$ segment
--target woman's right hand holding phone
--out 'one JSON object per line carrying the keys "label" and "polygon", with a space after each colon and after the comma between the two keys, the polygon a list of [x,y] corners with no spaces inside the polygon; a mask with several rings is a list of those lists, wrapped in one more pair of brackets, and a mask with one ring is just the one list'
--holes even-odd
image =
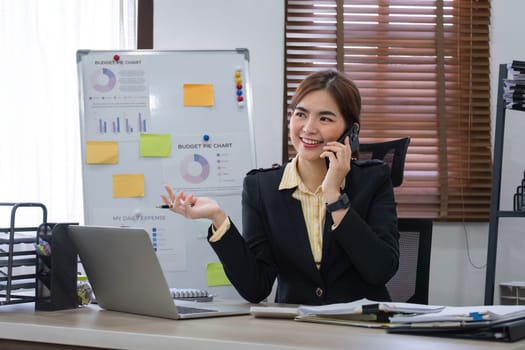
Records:
{"label": "woman's right hand holding phone", "polygon": [[[344,179],[347,175],[351,168],[351,153],[349,143],[349,137],[345,136],[343,144],[337,141],[329,142],[327,144],[324,148],[325,152],[320,155],[324,155],[329,158],[329,167],[322,183],[322,191],[325,196],[332,197],[331,194],[339,193]],[[325,198],[330,199],[332,198]]]}

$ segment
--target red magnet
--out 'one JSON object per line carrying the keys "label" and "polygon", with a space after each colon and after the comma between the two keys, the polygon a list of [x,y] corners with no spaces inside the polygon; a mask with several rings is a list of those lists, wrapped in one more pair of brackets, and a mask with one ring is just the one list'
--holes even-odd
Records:
{"label": "red magnet", "polygon": [[114,60],[118,62],[120,58],[120,56],[116,54],[115,54],[113,58],[114,58]]}

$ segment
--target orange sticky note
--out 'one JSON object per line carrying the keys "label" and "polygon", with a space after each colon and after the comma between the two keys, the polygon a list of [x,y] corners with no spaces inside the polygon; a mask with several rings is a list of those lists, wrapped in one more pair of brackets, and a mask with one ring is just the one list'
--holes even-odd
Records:
{"label": "orange sticky note", "polygon": [[214,105],[214,88],[213,84],[184,84],[183,88],[184,102],[184,106],[203,106],[208,107]]}
{"label": "orange sticky note", "polygon": [[118,143],[114,141],[86,141],[86,164],[114,164],[118,163]]}
{"label": "orange sticky note", "polygon": [[144,174],[115,174],[112,176],[113,184],[113,198],[138,197],[144,197],[145,190],[144,181]]}

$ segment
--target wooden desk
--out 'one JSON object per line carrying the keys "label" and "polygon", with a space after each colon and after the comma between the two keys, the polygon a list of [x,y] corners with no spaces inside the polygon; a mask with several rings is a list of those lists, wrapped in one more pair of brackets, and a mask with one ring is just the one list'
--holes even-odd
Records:
{"label": "wooden desk", "polygon": [[257,319],[249,315],[223,318],[213,318],[177,321],[106,311],[94,305],[81,309],[50,312],[35,312],[32,304],[0,306],[0,348],[19,349],[137,349],[155,350],[160,349],[197,349],[230,350],[243,349],[378,349],[429,350],[506,349],[525,350],[525,340],[514,343],[504,343],[417,336],[387,334],[384,330],[296,322],[291,320]]}

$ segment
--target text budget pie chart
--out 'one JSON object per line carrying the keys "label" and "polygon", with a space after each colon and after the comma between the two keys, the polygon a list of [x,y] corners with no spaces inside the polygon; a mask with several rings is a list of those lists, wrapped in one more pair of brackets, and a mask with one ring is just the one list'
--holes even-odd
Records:
{"label": "text budget pie chart", "polygon": [[180,166],[181,175],[183,179],[190,183],[195,184],[201,183],[207,179],[209,175],[210,171],[210,166],[208,161],[202,155],[196,154],[190,154],[184,158]]}

